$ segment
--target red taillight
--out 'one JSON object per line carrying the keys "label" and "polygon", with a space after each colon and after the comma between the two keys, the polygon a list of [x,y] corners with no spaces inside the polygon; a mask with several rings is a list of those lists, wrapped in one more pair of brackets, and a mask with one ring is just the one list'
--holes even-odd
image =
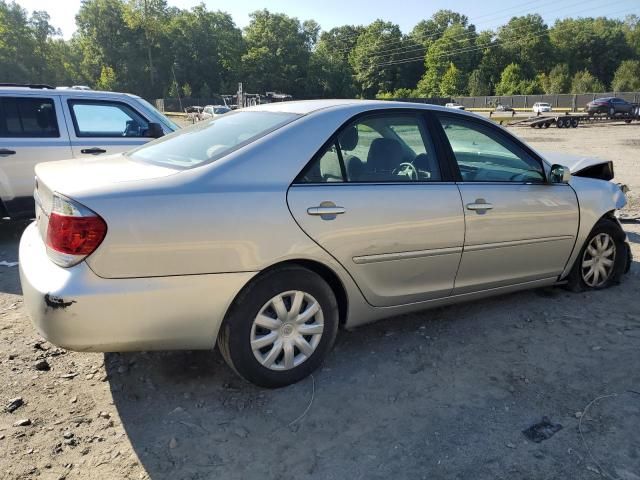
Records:
{"label": "red taillight", "polygon": [[49,256],[56,264],[67,267],[77,264],[97,249],[106,234],[107,226],[103,219],[94,212],[72,200],[56,195],[53,200],[53,207],[49,217],[46,239],[46,245]]}
{"label": "red taillight", "polygon": [[104,238],[107,229],[105,223],[101,218],[96,216],[86,217],[76,217],[61,215],[57,213],[52,213],[49,219],[47,235],[47,245],[58,252],[73,255],[89,255],[96,249]]}

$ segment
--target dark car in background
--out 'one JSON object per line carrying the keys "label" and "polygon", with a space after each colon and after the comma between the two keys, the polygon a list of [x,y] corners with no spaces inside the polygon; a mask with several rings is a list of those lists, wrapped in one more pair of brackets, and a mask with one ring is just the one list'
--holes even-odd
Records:
{"label": "dark car in background", "polygon": [[596,99],[588,103],[585,110],[589,115],[602,114],[608,114],[610,117],[618,114],[632,114],[634,110],[634,105],[631,103],[623,99],[615,97],[607,97]]}

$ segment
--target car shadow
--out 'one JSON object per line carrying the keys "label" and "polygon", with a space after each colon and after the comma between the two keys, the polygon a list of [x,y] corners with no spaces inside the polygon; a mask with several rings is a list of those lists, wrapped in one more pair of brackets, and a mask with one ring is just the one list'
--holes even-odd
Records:
{"label": "car shadow", "polygon": [[19,241],[23,231],[31,221],[14,221],[0,220],[0,292],[18,295],[22,293],[19,280],[18,257]]}
{"label": "car shadow", "polygon": [[[385,478],[403,472],[403,478],[454,477],[462,471],[485,478],[503,478],[504,471],[516,472],[525,456],[535,455],[535,467],[541,476],[560,474],[568,479],[577,474],[570,462],[562,462],[563,453],[578,442],[575,417],[567,418],[567,404],[585,405],[603,383],[615,392],[631,381],[619,364],[637,359],[635,340],[619,333],[629,323],[624,315],[640,315],[640,309],[622,307],[640,285],[638,262],[634,262],[628,281],[606,291],[574,294],[559,288],[523,292],[389,319],[351,331],[340,331],[335,348],[319,371],[297,384],[277,390],[262,389],[242,381],[227,366],[217,351],[164,352],[105,354],[105,362],[114,405],[140,463],[152,480],[192,478]],[[558,416],[567,427],[550,448],[525,442],[520,431],[545,415]],[[589,345],[607,345],[616,341],[625,348],[606,355],[592,352]],[[611,304],[621,311],[608,318]],[[456,464],[440,463],[455,457]]]}

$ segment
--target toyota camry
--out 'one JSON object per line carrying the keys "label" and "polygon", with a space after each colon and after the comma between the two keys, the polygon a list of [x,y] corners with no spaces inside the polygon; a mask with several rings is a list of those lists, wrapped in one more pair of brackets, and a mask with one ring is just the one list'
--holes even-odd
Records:
{"label": "toyota camry", "polygon": [[168,349],[213,349],[216,342],[228,364],[243,378],[261,386],[278,387],[298,381],[316,370],[331,348],[341,327],[349,329],[385,317],[524,289],[560,285],[575,291],[603,289],[619,282],[631,262],[627,239],[614,213],[625,205],[624,192],[613,180],[613,165],[609,162],[553,158],[537,152],[499,126],[472,113],[428,105],[374,101],[336,100],[275,103],[235,111],[168,135],[129,152],[104,158],[43,163],[36,167],[37,220],[24,231],[20,246],[20,273],[26,308],[39,332],[54,344],[79,351],[114,351]]}

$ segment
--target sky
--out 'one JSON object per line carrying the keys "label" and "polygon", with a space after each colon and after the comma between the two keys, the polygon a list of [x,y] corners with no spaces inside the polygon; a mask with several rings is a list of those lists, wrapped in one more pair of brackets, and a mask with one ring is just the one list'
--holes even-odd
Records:
{"label": "sky", "polygon": [[[249,22],[249,13],[256,10],[266,8],[273,12],[279,12],[296,17],[300,20],[313,19],[319,23],[324,31],[345,24],[365,25],[379,18],[397,23],[403,32],[408,33],[418,21],[428,18],[439,9],[450,9],[467,15],[479,30],[491,29],[507,22],[510,17],[530,13],[540,13],[550,26],[559,18],[571,17],[604,16],[619,18],[631,13],[640,14],[640,0],[634,0],[567,0],[563,1],[553,0],[401,0],[390,1],[368,0],[236,0],[228,1],[201,0],[168,0],[169,5],[181,8],[189,8],[204,2],[210,10],[220,10],[230,13],[238,27],[245,27]],[[16,0],[27,11],[44,10],[49,13],[53,25],[61,30],[64,38],[70,38],[75,30],[75,15],[80,8],[81,0]]]}

